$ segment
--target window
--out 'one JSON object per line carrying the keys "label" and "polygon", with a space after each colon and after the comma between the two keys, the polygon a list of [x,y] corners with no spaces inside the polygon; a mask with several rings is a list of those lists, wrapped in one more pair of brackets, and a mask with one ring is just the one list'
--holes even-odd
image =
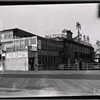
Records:
{"label": "window", "polygon": [[26,39],[25,42],[25,46],[29,46],[29,39]]}
{"label": "window", "polygon": [[51,50],[51,46],[49,46],[49,50]]}
{"label": "window", "polygon": [[6,39],[9,39],[10,37],[10,33],[6,33],[5,36]]}
{"label": "window", "polygon": [[55,46],[53,46],[53,50],[55,51]]}
{"label": "window", "polygon": [[48,50],[48,45],[46,45],[46,49]]}
{"label": "window", "polygon": [[5,34],[5,39],[7,39],[8,38],[8,34]]}
{"label": "window", "polygon": [[77,50],[77,45],[75,45],[75,50]]}
{"label": "window", "polygon": [[25,47],[25,40],[20,40],[20,45],[24,45]]}
{"label": "window", "polygon": [[43,45],[41,43],[41,49],[43,49]]}
{"label": "window", "polygon": [[41,64],[44,64],[43,60],[43,56],[41,56]]}
{"label": "window", "polygon": [[25,48],[25,40],[20,40],[21,51],[22,50]]}
{"label": "window", "polygon": [[50,46],[48,44],[48,50],[50,50]]}
{"label": "window", "polygon": [[46,45],[44,45],[44,49],[46,49]]}
{"label": "window", "polygon": [[13,38],[12,34],[11,32],[9,38]]}
{"label": "window", "polygon": [[83,48],[83,53],[84,51],[84,46]]}
{"label": "window", "polygon": [[36,38],[32,38],[30,39],[31,45],[33,44],[36,44]]}
{"label": "window", "polygon": [[73,51],[73,45],[71,43],[71,48]]}
{"label": "window", "polygon": [[3,34],[5,33],[1,34],[1,39],[4,39],[5,38],[5,34]]}
{"label": "window", "polygon": [[14,46],[17,46],[18,44],[18,40],[14,41]]}
{"label": "window", "polygon": [[52,46],[52,50],[54,50],[54,46]]}
{"label": "window", "polygon": [[4,36],[4,39],[6,39],[6,33]]}

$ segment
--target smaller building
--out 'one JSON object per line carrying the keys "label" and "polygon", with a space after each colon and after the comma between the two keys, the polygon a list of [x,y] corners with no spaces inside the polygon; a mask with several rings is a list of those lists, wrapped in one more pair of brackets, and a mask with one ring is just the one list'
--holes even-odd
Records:
{"label": "smaller building", "polygon": [[29,49],[21,51],[7,52],[5,58],[5,63],[3,68],[5,69],[3,70],[12,70],[27,71],[36,69],[36,66],[37,68],[35,61],[36,63],[37,53],[37,52],[32,51]]}
{"label": "smaller building", "polygon": [[[37,56],[38,58],[37,51],[37,36],[35,36],[33,37],[21,38],[17,39],[13,39],[12,43],[12,47],[7,47],[6,49],[5,55],[4,57],[6,58],[1,60],[4,62],[3,67],[4,65],[3,69],[6,70],[21,70],[25,71],[37,69],[38,65],[38,61]],[[3,59],[3,56],[2,57]]]}

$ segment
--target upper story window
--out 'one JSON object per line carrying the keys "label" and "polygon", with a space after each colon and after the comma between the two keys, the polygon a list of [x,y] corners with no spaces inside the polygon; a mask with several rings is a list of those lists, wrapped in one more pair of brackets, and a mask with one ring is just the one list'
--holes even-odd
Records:
{"label": "upper story window", "polygon": [[42,49],[44,49],[44,45],[42,43]]}
{"label": "upper story window", "polygon": [[5,34],[3,34],[5,33],[1,34],[1,39],[4,39],[5,38]]}
{"label": "upper story window", "polygon": [[13,38],[13,34],[11,32],[9,35],[9,38]]}
{"label": "upper story window", "polygon": [[20,42],[21,41],[18,40],[14,41],[14,46],[20,46]]}
{"label": "upper story window", "polygon": [[45,51],[47,48],[47,46],[45,44],[44,47]]}
{"label": "upper story window", "polygon": [[13,32],[9,31],[7,32],[2,32],[1,35],[1,39],[9,39],[13,38]]}
{"label": "upper story window", "polygon": [[28,46],[29,46],[29,39],[26,39],[25,41],[25,45]]}
{"label": "upper story window", "polygon": [[31,38],[33,39],[30,39],[31,44],[36,44],[36,38]]}
{"label": "upper story window", "polygon": [[25,40],[20,40],[20,44],[21,46],[25,46]]}

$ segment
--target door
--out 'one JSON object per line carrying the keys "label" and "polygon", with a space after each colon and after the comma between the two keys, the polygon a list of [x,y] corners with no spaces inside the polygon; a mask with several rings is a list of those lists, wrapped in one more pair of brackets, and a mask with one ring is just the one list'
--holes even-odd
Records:
{"label": "door", "polygon": [[34,70],[34,57],[30,58],[29,59],[29,69],[30,71]]}

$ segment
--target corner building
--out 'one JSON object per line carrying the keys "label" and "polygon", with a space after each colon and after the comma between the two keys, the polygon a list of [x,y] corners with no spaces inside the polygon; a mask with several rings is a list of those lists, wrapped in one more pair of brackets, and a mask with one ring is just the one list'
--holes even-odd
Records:
{"label": "corner building", "polygon": [[[81,40],[79,44],[78,43],[76,39],[75,41],[72,37],[72,33],[73,34],[70,30],[68,30],[63,34],[62,32],[59,36],[59,34],[56,35],[56,34],[48,38],[49,37],[44,38],[25,31],[22,31],[21,35],[19,32],[20,31],[17,31],[16,35],[18,35],[18,38],[13,37],[13,35],[12,34],[12,38],[8,39],[3,39],[1,38],[1,51],[5,51],[1,53],[1,63],[3,63],[1,67],[2,67],[1,70],[19,70],[28,71],[44,69],[47,70],[57,70],[59,65],[62,64],[66,64],[70,63],[73,64],[75,63],[75,59],[78,59],[78,48],[80,51],[79,50],[80,55],[80,59],[82,59],[82,61],[88,63],[92,63],[94,59],[92,58],[94,58],[93,53],[94,55],[94,50],[92,46],[89,44],[83,43]],[[5,30],[3,33],[10,34],[9,31]],[[1,37],[2,37],[2,31],[1,33]],[[16,29],[19,30],[21,31],[20,29]],[[13,30],[15,29],[10,29]]]}

